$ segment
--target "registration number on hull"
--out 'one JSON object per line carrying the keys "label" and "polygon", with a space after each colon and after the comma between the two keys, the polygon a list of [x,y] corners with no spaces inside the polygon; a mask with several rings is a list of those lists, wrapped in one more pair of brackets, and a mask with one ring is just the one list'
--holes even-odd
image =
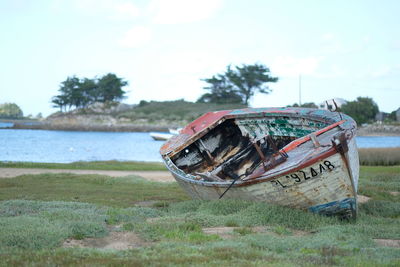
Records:
{"label": "registration number on hull", "polygon": [[311,167],[307,169],[305,168],[296,172],[289,174],[284,177],[277,179],[271,180],[270,182],[275,186],[281,188],[286,188],[297,184],[302,183],[308,180],[318,177],[325,172],[331,171],[335,169],[336,167],[330,161],[326,160],[325,160],[317,166]]}

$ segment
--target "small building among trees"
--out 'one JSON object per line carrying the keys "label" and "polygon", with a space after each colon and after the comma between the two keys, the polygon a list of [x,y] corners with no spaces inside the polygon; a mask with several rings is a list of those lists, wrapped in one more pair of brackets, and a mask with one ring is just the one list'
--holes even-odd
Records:
{"label": "small building among trees", "polygon": [[387,118],[388,118],[390,114],[385,112],[378,112],[375,117],[375,119],[376,121],[381,123]]}
{"label": "small building among trees", "polygon": [[395,111],[396,117],[396,121],[399,122],[400,122],[400,108],[399,108]]}

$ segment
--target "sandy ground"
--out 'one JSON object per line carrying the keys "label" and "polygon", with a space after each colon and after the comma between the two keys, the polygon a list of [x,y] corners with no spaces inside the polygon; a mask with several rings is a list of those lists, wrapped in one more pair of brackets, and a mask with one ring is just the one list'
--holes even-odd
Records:
{"label": "sandy ground", "polygon": [[9,178],[16,177],[22,175],[32,175],[46,173],[62,173],[85,174],[92,174],[105,175],[113,177],[121,177],[125,176],[134,175],[139,176],[151,181],[164,182],[170,182],[175,181],[172,175],[167,171],[118,171],[96,170],[75,170],[55,169],[17,168],[0,168],[0,178]]}
{"label": "sandy ground", "polygon": [[[149,246],[153,243],[145,241],[133,232],[112,232],[108,236],[101,238],[86,238],[82,240],[68,239],[63,243],[63,247],[70,248],[70,247],[89,248],[107,249],[116,250],[124,250],[147,246]],[[202,229],[205,234],[213,235],[217,235],[224,239],[230,239],[235,237],[235,229],[240,229],[240,227],[211,227]],[[386,247],[393,247],[397,248],[400,247],[400,240],[388,239],[373,239],[378,245]],[[276,236],[280,235],[272,231],[270,227],[266,226],[262,226],[260,227],[250,227],[245,229],[254,233],[270,234]],[[313,233],[296,230],[290,230],[291,234],[295,237],[301,237]]]}
{"label": "sandy ground", "polygon": [[374,239],[375,242],[379,245],[387,247],[394,247],[399,248],[400,246],[400,240],[392,239]]}
{"label": "sandy ground", "polygon": [[[70,247],[89,248],[107,249],[118,250],[124,250],[148,246],[149,246],[155,243],[145,241],[137,234],[133,232],[119,231],[118,232],[111,230],[108,236],[101,238],[86,238],[81,240],[77,240],[72,238],[67,239],[63,244],[63,247],[70,248]],[[207,228],[203,228],[202,230],[205,234],[212,235],[217,235],[224,239],[229,239],[233,238],[239,234],[234,232],[236,229],[240,229],[243,227],[211,227]],[[270,234],[276,236],[280,235],[274,232],[273,232],[271,227],[265,226],[260,226],[256,227],[247,227],[246,230],[253,233],[257,233]],[[290,230],[291,234],[296,237],[304,236],[312,233],[296,230]],[[121,228],[118,225],[117,228]]]}
{"label": "sandy ground", "polygon": [[108,236],[101,238],[86,238],[82,240],[68,239],[63,243],[63,247],[97,248],[101,249],[124,250],[136,248],[146,246],[148,246],[150,243],[143,240],[136,234],[132,232],[111,232]]}

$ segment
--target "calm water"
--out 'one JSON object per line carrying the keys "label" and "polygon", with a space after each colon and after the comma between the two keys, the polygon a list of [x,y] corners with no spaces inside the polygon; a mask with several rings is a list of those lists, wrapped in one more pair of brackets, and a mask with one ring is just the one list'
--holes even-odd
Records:
{"label": "calm water", "polygon": [[13,123],[9,122],[1,122],[0,120],[0,128],[12,127],[13,125]]}
{"label": "calm water", "polygon": [[14,130],[4,129],[0,131],[0,161],[19,161],[42,162],[57,162],[64,163],[78,161],[92,161],[115,160],[128,161],[132,160],[137,161],[161,161],[158,151],[163,142],[153,141],[148,133],[126,133],[104,132],[81,132],[59,131],[33,130]]}
{"label": "calm water", "polygon": [[400,147],[400,136],[363,136],[359,137],[356,137],[357,144],[359,148],[375,148],[384,147],[382,148],[389,147]]}
{"label": "calm water", "polygon": [[[161,161],[158,151],[163,142],[152,140],[148,133],[126,133],[104,132],[80,132],[58,131],[34,130],[20,130],[2,129],[0,132],[0,161],[19,161],[42,162],[57,162],[64,163],[78,161],[101,161],[105,160],[138,161]],[[357,137],[357,142],[359,147],[400,147],[400,137]]]}

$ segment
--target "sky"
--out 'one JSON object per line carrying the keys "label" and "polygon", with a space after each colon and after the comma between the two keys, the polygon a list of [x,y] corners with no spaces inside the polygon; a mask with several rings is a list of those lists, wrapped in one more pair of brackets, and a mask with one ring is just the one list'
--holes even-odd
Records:
{"label": "sky", "polygon": [[400,1],[352,0],[279,0],[89,0],[0,0],[0,103],[10,102],[18,104],[26,115],[41,113],[46,116],[56,111],[51,104],[51,98],[58,94],[60,83],[70,76],[93,78],[112,72],[128,81],[126,103],[131,104],[152,100],[161,101],[181,99],[194,102],[206,91],[202,88],[208,85],[202,79],[225,72],[227,65],[263,64],[269,67],[272,75],[279,77],[279,82],[270,84],[272,94],[255,94],[250,103],[252,107],[285,106],[299,102],[299,79],[301,75],[301,103],[314,102],[318,104],[326,100],[339,97],[351,101],[360,96],[373,98],[382,112],[390,112],[400,107]]}

